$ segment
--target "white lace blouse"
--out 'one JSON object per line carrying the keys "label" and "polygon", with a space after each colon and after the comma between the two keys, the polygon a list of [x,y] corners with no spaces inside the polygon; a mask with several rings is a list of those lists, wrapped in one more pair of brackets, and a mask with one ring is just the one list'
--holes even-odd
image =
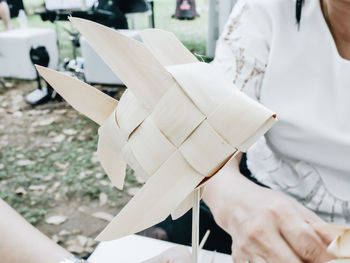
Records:
{"label": "white lace blouse", "polygon": [[213,64],[222,69],[240,89],[277,113],[279,121],[271,131],[247,152],[248,166],[252,173],[260,182],[294,197],[326,220],[341,223],[350,223],[350,61],[342,58],[338,52],[330,31],[324,19],[319,0],[305,0],[299,31],[295,17],[295,0],[239,0],[217,45],[216,56]]}

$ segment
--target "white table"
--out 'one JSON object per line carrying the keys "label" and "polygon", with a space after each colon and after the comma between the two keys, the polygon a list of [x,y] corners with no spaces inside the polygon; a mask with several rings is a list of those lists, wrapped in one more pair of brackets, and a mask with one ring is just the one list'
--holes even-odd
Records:
{"label": "white table", "polygon": [[[123,85],[122,81],[117,77],[102,59],[92,48],[84,37],[81,37],[80,40],[82,55],[84,62],[84,70],[85,78],[88,83],[101,84]],[[117,30],[121,33],[128,37],[132,38],[136,40],[141,41],[140,34],[139,36],[139,31],[135,30]]]}
{"label": "white table", "polygon": [[45,0],[45,6],[47,10],[67,10],[80,9],[84,10],[88,8],[90,8],[95,5],[96,1],[97,0]]}
{"label": "white table", "polygon": [[[151,258],[172,247],[176,246],[176,244],[172,243],[136,235],[131,235],[124,238],[112,241],[100,243],[92,255],[88,259],[90,263],[139,263]],[[200,263],[232,263],[232,259],[230,255],[220,253],[216,253],[205,250],[200,251]]]}
{"label": "white table", "polygon": [[0,77],[7,77],[23,79],[36,79],[36,73],[33,65],[30,59],[30,49],[34,46],[45,46],[49,54],[50,58],[49,68],[57,69],[58,63],[58,51],[55,31],[51,29],[35,28],[26,28],[24,29],[17,29],[8,31],[0,32]]}

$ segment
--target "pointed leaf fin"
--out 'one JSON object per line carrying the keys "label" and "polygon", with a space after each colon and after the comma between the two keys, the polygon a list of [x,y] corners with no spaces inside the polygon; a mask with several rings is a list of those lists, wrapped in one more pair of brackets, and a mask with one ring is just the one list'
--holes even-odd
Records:
{"label": "pointed leaf fin", "polygon": [[98,124],[102,125],[108,117],[115,109],[117,107],[118,101],[105,94],[93,87],[77,79],[71,77],[67,75],[41,66],[36,65],[37,70],[40,74],[73,108]]}

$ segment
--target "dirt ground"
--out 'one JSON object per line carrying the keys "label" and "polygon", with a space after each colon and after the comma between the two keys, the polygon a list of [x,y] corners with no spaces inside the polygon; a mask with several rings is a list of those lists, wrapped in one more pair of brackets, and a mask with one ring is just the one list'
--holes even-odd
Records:
{"label": "dirt ground", "polygon": [[[29,81],[12,81],[7,83],[7,88],[0,90],[0,197],[12,206],[30,222],[56,242],[79,256],[86,256],[92,252],[97,243],[93,239],[107,224],[110,219],[118,212],[135,193],[143,182],[141,179],[135,178],[131,170],[127,171],[127,178],[124,190],[120,191],[113,187],[100,165],[95,152],[97,145],[97,125],[78,113],[64,102],[53,102],[32,108],[24,102],[23,96],[35,88],[36,83]],[[118,94],[122,93],[121,89]]]}

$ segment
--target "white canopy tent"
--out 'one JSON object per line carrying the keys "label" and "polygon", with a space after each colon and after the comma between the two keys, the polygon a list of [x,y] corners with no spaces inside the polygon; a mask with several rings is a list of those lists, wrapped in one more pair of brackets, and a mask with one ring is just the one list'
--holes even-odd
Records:
{"label": "white canopy tent", "polygon": [[208,25],[207,48],[206,54],[208,58],[209,57],[213,58],[215,55],[216,42],[220,35],[228,19],[232,9],[234,6],[237,0],[209,0],[209,6]]}

